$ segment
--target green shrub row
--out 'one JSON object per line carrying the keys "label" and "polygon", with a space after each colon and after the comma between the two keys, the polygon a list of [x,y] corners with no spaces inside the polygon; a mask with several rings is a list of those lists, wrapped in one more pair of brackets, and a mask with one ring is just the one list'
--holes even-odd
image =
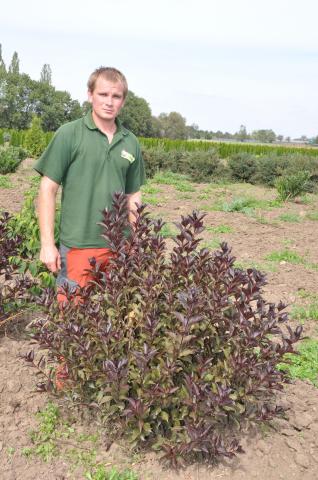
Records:
{"label": "green shrub row", "polygon": [[146,148],[159,148],[167,152],[178,150],[189,152],[196,151],[208,151],[213,149],[217,152],[219,157],[226,158],[236,154],[247,153],[253,155],[263,156],[264,155],[273,156],[271,155],[282,156],[293,154],[304,155],[312,157],[318,156],[318,148],[314,147],[303,147],[276,145],[272,145],[226,142],[200,141],[175,140],[155,138],[140,138],[140,143]]}
{"label": "green shrub row", "polygon": [[318,177],[318,158],[304,155],[292,154],[282,156],[276,155],[260,157],[246,153],[236,154],[226,160],[220,158],[217,151],[213,149],[206,151],[192,151],[192,152],[177,150],[166,151],[162,148],[153,147],[149,148],[143,147],[143,155],[145,162],[148,177],[152,177],[157,171],[164,170],[169,170],[175,173],[181,173],[187,175],[194,181],[200,182],[219,181],[224,181],[247,182],[254,184],[263,184],[269,186],[275,186],[276,179],[297,174],[304,171],[308,172],[307,185],[307,191],[313,191],[317,183]]}

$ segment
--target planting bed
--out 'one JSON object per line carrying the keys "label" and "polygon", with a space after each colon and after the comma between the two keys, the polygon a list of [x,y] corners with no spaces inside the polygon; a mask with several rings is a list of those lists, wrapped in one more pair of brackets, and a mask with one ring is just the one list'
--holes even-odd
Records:
{"label": "planting bed", "polygon": [[[218,479],[245,480],[253,479],[266,480],[289,479],[314,480],[318,479],[318,388],[307,380],[294,379],[280,396],[282,405],[287,408],[286,417],[272,422],[269,426],[258,431],[243,432],[241,441],[246,453],[240,455],[233,460],[222,460],[217,466],[195,465],[179,472],[163,468],[154,454],[139,455],[130,453],[125,445],[114,443],[110,446],[106,434],[100,434],[98,440],[80,440],[80,434],[91,434],[99,431],[98,425],[84,419],[75,421],[69,434],[59,437],[59,454],[45,462],[37,455],[30,455],[28,450],[32,445],[29,431],[38,429],[39,420],[35,415],[37,411],[44,409],[49,399],[47,394],[35,393],[36,374],[17,356],[30,350],[30,343],[25,335],[24,327],[33,317],[29,313],[26,319],[20,319],[5,332],[0,333],[0,480],[57,479],[85,479],[85,472],[93,472],[93,464],[100,462],[110,467],[115,466],[119,471],[129,467],[137,474],[139,479],[192,480]],[[296,202],[272,206],[276,191],[248,185],[229,185],[215,186],[181,183],[176,180],[173,184],[153,183],[145,188],[145,200],[149,202],[152,215],[159,216],[169,223],[165,231],[169,243],[174,232],[173,221],[178,221],[181,215],[191,212],[194,207],[207,212],[205,223],[207,229],[202,235],[204,244],[215,250],[218,241],[227,241],[232,247],[238,263],[243,267],[253,266],[267,273],[268,284],[263,291],[266,300],[276,302],[282,300],[288,303],[292,324],[303,323],[304,334],[318,341],[318,195],[310,195]],[[0,210],[17,211],[22,204],[22,192],[28,188],[31,176],[30,161],[25,161],[17,173],[9,176],[14,188],[0,190]],[[237,199],[254,199],[243,211],[230,212]],[[51,399],[61,406],[61,411],[66,410],[61,399]],[[94,461],[85,460],[83,452],[90,453]],[[310,315],[300,314],[310,310]]]}

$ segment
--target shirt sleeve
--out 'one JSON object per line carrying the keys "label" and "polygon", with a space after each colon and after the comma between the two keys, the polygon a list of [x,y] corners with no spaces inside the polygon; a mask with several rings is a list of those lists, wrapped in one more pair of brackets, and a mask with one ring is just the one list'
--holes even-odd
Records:
{"label": "shirt sleeve", "polygon": [[53,138],[39,159],[35,163],[33,167],[40,174],[48,177],[52,180],[59,184],[63,183],[64,178],[71,161],[71,145],[72,135],[70,129],[63,126],[58,129]]}
{"label": "shirt sleeve", "polygon": [[143,160],[139,143],[137,143],[137,148],[135,161],[131,164],[129,168],[127,173],[126,180],[125,193],[128,194],[135,193],[139,191],[141,186],[145,183],[145,169]]}

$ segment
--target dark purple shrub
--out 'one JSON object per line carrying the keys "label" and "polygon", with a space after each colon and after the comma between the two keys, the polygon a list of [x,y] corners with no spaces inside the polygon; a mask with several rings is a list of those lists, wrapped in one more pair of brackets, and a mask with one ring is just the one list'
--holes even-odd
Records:
{"label": "dark purple shrub", "polygon": [[43,301],[48,307],[48,317],[38,323],[35,338],[43,349],[48,349],[53,359],[64,358],[68,369],[70,390],[74,398],[83,403],[98,407],[107,420],[116,424],[120,431],[125,432],[135,445],[149,444],[161,451],[164,458],[176,464],[184,458],[213,458],[220,455],[232,456],[241,449],[234,435],[234,427],[245,421],[266,421],[281,412],[275,404],[275,390],[281,390],[286,379],[285,373],[276,367],[286,353],[293,352],[293,344],[301,337],[301,329],[281,328],[287,319],[283,304],[269,304],[262,298],[262,288],[265,284],[265,275],[251,268],[245,271],[234,267],[234,259],[228,246],[222,243],[220,251],[212,253],[207,249],[199,249],[200,235],[203,230],[203,215],[196,212],[181,218],[173,250],[168,252],[163,237],[159,234],[164,222],[151,219],[144,206],[139,207],[134,229],[128,239],[122,235],[123,228],[127,227],[126,198],[119,194],[114,197],[114,210],[104,212],[104,235],[116,255],[107,274],[92,259],[95,281],[81,293],[82,300],[78,305],[71,301],[60,311],[47,294]]}

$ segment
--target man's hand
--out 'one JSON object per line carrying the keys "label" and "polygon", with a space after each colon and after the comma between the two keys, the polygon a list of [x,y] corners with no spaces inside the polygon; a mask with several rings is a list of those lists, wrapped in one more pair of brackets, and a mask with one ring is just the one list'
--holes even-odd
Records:
{"label": "man's hand", "polygon": [[58,250],[55,245],[49,247],[45,246],[42,246],[40,252],[40,259],[47,267],[50,271],[54,273],[60,270],[61,268],[61,259],[60,254]]}
{"label": "man's hand", "polygon": [[54,235],[55,204],[57,191],[60,185],[44,175],[41,180],[38,199],[38,210],[41,242],[40,259],[47,267],[53,273],[57,272],[61,267],[61,260],[59,252],[55,246]]}

